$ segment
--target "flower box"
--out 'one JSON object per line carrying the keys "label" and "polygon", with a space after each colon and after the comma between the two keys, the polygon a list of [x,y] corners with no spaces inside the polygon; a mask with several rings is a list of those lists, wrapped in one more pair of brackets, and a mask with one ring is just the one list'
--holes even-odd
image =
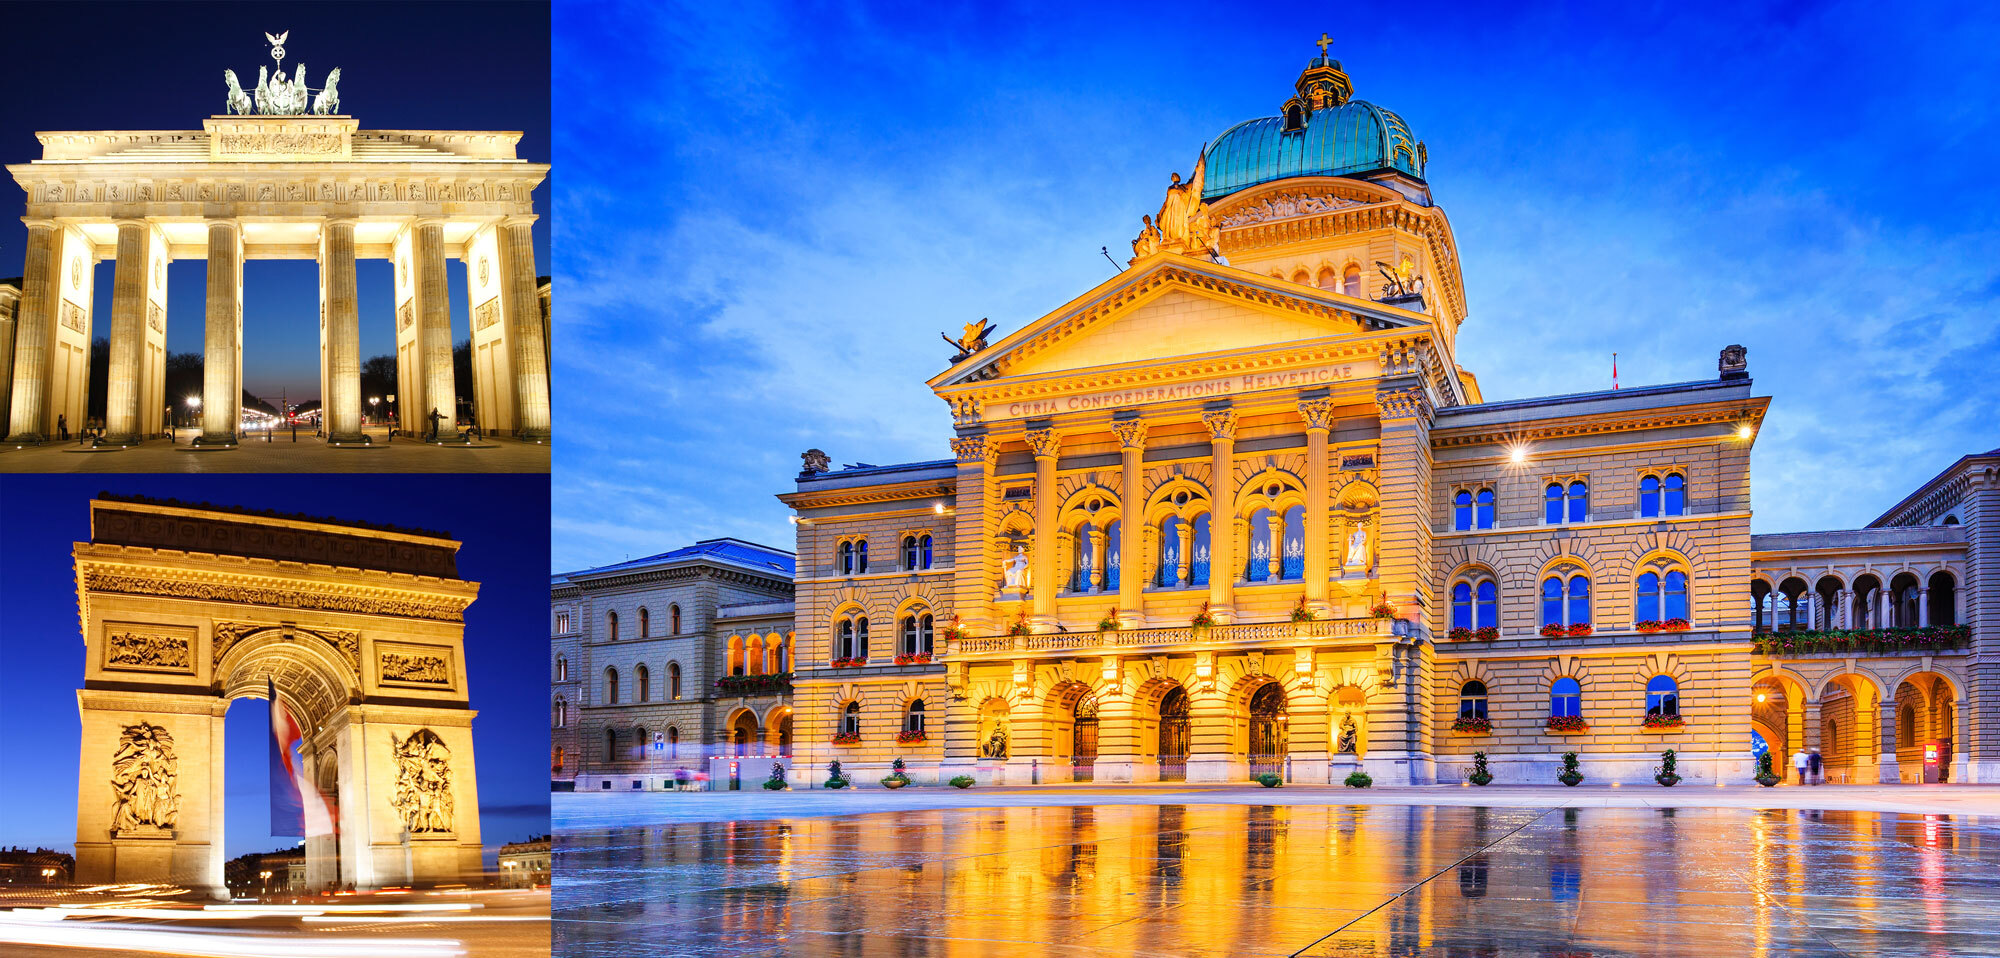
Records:
{"label": "flower box", "polygon": [[859,744],[861,737],[858,732],[843,732],[832,735],[831,744],[838,746],[853,745]]}
{"label": "flower box", "polygon": [[1474,716],[1459,716],[1452,726],[1451,731],[1456,733],[1477,734],[1486,734],[1491,732],[1491,724],[1488,718]]}
{"label": "flower box", "polygon": [[1787,656],[1820,653],[1853,654],[1910,651],[1929,652],[1962,646],[1971,639],[1971,630],[1968,625],[1900,629],[1792,631],[1758,635],[1753,644],[1753,652],[1760,655]]}
{"label": "flower box", "polygon": [[1546,727],[1548,731],[1560,734],[1573,734],[1587,732],[1589,727],[1581,716],[1553,716],[1547,719]]}
{"label": "flower box", "polygon": [[930,664],[933,660],[933,655],[929,653],[912,653],[908,654],[899,654],[894,657],[894,664],[900,666],[915,664]]}
{"label": "flower box", "polygon": [[1539,634],[1544,638],[1579,637],[1591,635],[1594,628],[1588,624],[1578,624],[1566,626],[1558,624],[1548,624],[1541,627]]}
{"label": "flower box", "polygon": [[1448,632],[1448,638],[1452,641],[1468,641],[1473,639],[1473,629],[1462,627],[1453,627]]}
{"label": "flower box", "polygon": [[899,744],[920,744],[927,741],[926,732],[921,730],[906,730],[899,733],[896,740]]}
{"label": "flower box", "polygon": [[1500,635],[1500,631],[1498,627],[1482,627],[1475,630],[1473,638],[1476,640],[1485,641],[1497,640]]}
{"label": "flower box", "polygon": [[1679,618],[1664,620],[1646,620],[1635,623],[1635,629],[1641,633],[1680,632],[1688,631],[1692,626],[1688,620]]}
{"label": "flower box", "polygon": [[1684,727],[1684,718],[1679,715],[1664,715],[1648,714],[1645,719],[1642,728],[1651,730],[1679,729]]}
{"label": "flower box", "polygon": [[856,668],[866,666],[866,659],[857,657],[848,657],[846,658],[836,658],[831,661],[831,668]]}

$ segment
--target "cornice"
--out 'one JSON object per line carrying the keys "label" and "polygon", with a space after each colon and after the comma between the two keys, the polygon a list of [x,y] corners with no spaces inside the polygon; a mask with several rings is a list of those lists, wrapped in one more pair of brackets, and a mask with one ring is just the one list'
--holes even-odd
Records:
{"label": "cornice", "polygon": [[434,591],[423,593],[389,588],[316,582],[293,576],[152,567],[115,563],[96,563],[79,558],[77,569],[80,608],[86,617],[90,594],[117,594],[231,603],[277,609],[299,609],[456,622],[463,620],[463,611],[476,597],[471,594],[455,595]]}
{"label": "cornice", "polygon": [[780,501],[795,509],[822,508],[954,496],[956,489],[955,482],[931,480],[869,486],[859,486],[821,490],[806,490],[776,495]]}
{"label": "cornice", "polygon": [[1514,421],[1475,426],[1433,428],[1431,443],[1434,449],[1493,444],[1507,444],[1527,440],[1579,437],[1680,426],[1734,423],[1747,418],[1759,419],[1768,403],[1768,398],[1758,397],[1745,401],[1732,401],[1689,406],[1609,412],[1592,415],[1568,416],[1540,421]]}

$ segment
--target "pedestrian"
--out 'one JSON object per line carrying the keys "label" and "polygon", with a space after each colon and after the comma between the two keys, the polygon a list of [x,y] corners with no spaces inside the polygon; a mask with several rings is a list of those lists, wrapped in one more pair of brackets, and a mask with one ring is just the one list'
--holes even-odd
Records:
{"label": "pedestrian", "polygon": [[695,772],[695,790],[700,791],[704,791],[708,790],[709,775],[706,770],[699,770]]}
{"label": "pedestrian", "polygon": [[59,413],[57,425],[59,441],[67,441],[69,438],[69,430],[67,424],[65,415]]}
{"label": "pedestrian", "polygon": [[1813,785],[1823,784],[1823,758],[1817,749],[1811,749],[1809,760],[1809,769]]}
{"label": "pedestrian", "polygon": [[1810,758],[1806,750],[1800,750],[1793,755],[1792,763],[1797,773],[1797,778],[1795,784],[1802,785],[1807,784],[1808,769],[1810,762]]}

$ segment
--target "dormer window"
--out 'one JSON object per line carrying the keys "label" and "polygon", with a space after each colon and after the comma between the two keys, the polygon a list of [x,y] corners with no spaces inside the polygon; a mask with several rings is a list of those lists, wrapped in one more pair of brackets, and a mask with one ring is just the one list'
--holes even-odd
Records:
{"label": "dormer window", "polygon": [[1305,127],[1305,112],[1301,106],[1297,104],[1289,105],[1286,112],[1286,121],[1283,133],[1293,133],[1303,131]]}

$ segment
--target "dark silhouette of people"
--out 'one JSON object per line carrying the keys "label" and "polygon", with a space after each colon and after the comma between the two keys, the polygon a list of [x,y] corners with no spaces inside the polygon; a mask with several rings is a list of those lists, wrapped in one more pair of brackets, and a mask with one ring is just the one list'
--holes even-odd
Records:
{"label": "dark silhouette of people", "polygon": [[428,415],[429,427],[424,440],[433,442],[438,440],[440,431],[440,422],[444,417],[435,406]]}
{"label": "dark silhouette of people", "polygon": [[67,441],[70,437],[65,414],[59,414],[57,423],[58,439],[61,441]]}

